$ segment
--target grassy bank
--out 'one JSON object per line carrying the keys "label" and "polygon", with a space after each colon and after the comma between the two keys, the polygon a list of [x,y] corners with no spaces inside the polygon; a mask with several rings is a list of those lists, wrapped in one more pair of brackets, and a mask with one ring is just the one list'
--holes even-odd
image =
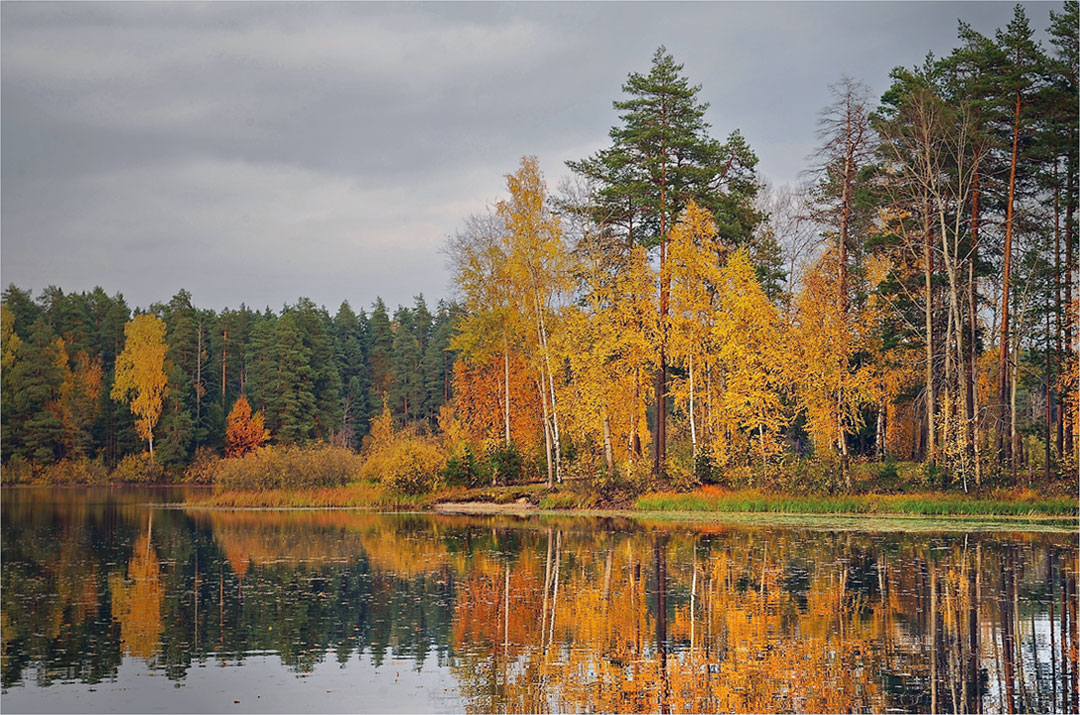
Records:
{"label": "grassy bank", "polygon": [[446,502],[501,505],[512,504],[546,510],[593,512],[611,508],[637,512],[757,514],[794,514],[880,516],[1047,517],[1068,519],[1077,517],[1078,501],[1071,497],[1047,497],[1028,490],[1001,490],[978,496],[944,492],[925,492],[906,494],[869,494],[830,496],[798,496],[752,490],[726,491],[712,486],[689,492],[658,492],[642,495],[631,502],[613,503],[577,489],[549,492],[543,484],[502,487],[444,487],[434,492],[416,495],[403,494],[376,483],[356,482],[343,486],[304,490],[220,491],[198,502],[198,506],[225,508],[357,508],[389,510],[415,509],[426,510]]}
{"label": "grassy bank", "polygon": [[712,488],[704,488],[686,493],[659,492],[643,495],[635,500],[634,509],[645,511],[816,514],[935,516],[1038,516],[1075,517],[1078,511],[1078,501],[1071,497],[1043,497],[1029,490],[999,490],[989,495],[975,496],[960,493],[930,492],[903,494],[869,494],[830,496],[796,496],[750,490],[728,491]]}

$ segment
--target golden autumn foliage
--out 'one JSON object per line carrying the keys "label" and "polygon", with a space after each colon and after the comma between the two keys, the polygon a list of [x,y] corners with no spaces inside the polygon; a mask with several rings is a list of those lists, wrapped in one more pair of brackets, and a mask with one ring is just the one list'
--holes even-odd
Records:
{"label": "golden autumn foliage", "polygon": [[59,415],[63,428],[62,442],[67,456],[77,458],[84,454],[90,440],[89,429],[98,415],[104,370],[101,357],[92,358],[83,351],[79,351],[74,358],[74,369],[68,365],[66,349],[64,350],[63,381],[60,390],[60,398],[55,408]]}
{"label": "golden autumn foliage", "polygon": [[14,364],[16,352],[22,341],[14,331],[15,316],[13,312],[6,304],[0,303],[0,369],[10,369]]}
{"label": "golden autumn foliage", "polygon": [[126,654],[148,660],[156,656],[160,648],[160,639],[163,628],[161,615],[165,589],[161,574],[161,567],[151,540],[151,532],[149,528],[134,543],[126,578],[117,573],[110,574],[109,585],[112,596],[113,618],[121,625],[121,644]]}
{"label": "golden autumn foliage", "polygon": [[781,449],[780,431],[791,418],[784,399],[792,366],[786,338],[786,327],[756,278],[746,250],[731,252],[719,241],[716,227],[710,215],[691,201],[671,234],[669,259],[666,267],[671,283],[671,311],[668,321],[669,347],[674,365],[683,368],[686,376],[672,380],[674,399],[687,415],[695,455],[703,444],[717,464],[745,464],[752,453],[763,462]]}
{"label": "golden autumn foliage", "polygon": [[419,434],[409,428],[399,431],[394,430],[392,417],[386,405],[380,416],[372,420],[371,431],[364,441],[363,453],[364,461],[359,474],[366,481],[382,483],[394,490],[407,494],[417,494],[435,490],[441,482],[441,471],[446,462],[446,454],[442,448],[433,438]]}
{"label": "golden autumn foliage", "polygon": [[601,236],[585,234],[577,246],[575,272],[583,297],[579,304],[565,310],[562,333],[556,341],[557,352],[569,367],[571,378],[567,387],[566,413],[568,433],[584,444],[603,445],[610,472],[618,462],[628,468],[642,455],[642,446],[650,441],[646,414],[648,397],[657,358],[655,346],[659,328],[657,314],[652,299],[655,276],[648,263],[646,251],[637,245],[613,252]]}
{"label": "golden autumn foliage", "polygon": [[228,416],[226,425],[225,446],[226,457],[240,457],[263,446],[270,438],[269,430],[265,429],[262,411],[252,413],[250,405],[245,395],[241,395],[234,404]]}
{"label": "golden autumn foliage", "polygon": [[876,400],[875,388],[878,384],[871,366],[864,362],[855,362],[855,354],[872,349],[871,342],[865,332],[872,324],[867,316],[852,320],[840,311],[835,253],[829,250],[804,277],[803,289],[797,297],[797,320],[793,332],[793,344],[798,356],[798,392],[800,405],[806,411],[808,428],[818,449],[846,454],[846,438],[863,424],[863,406]]}
{"label": "golden autumn foliage", "polygon": [[153,430],[160,416],[164,399],[168,389],[165,367],[165,358],[167,347],[165,340],[165,323],[153,315],[142,313],[124,326],[125,342],[123,351],[117,356],[114,381],[111,393],[113,400],[127,401],[136,420],[136,428],[140,436],[148,441],[150,453],[153,454]]}

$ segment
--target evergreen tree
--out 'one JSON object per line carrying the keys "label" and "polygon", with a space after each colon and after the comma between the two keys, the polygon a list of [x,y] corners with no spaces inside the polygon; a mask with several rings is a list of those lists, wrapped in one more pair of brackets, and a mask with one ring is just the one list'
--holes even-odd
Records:
{"label": "evergreen tree", "polygon": [[265,314],[256,314],[251,330],[250,339],[243,352],[247,375],[245,390],[251,405],[254,410],[263,412],[267,419],[267,425],[273,432],[278,428],[274,407],[279,356],[276,339],[276,329],[277,319],[268,309]]}
{"label": "evergreen tree", "polygon": [[367,340],[369,373],[371,377],[371,393],[369,419],[381,412],[384,401],[388,400],[394,377],[392,363],[393,337],[386,305],[379,297],[375,302],[368,324]]}
{"label": "evergreen tree", "polygon": [[368,371],[363,329],[361,318],[355,315],[347,301],[342,303],[334,319],[336,353],[342,386],[341,399],[341,438],[344,445],[354,448],[359,446],[368,424],[370,381]]}
{"label": "evergreen tree", "polygon": [[60,445],[63,429],[60,418],[52,404],[59,399],[65,360],[62,346],[44,318],[40,317],[30,326],[27,338],[19,342],[12,365],[4,370],[3,445],[4,462],[12,455],[18,454],[37,464],[48,464],[60,455]]}
{"label": "evergreen tree", "polygon": [[391,361],[394,381],[388,395],[391,412],[405,422],[421,417],[423,397],[423,382],[420,370],[422,355],[420,342],[417,336],[424,332],[419,326],[414,313],[407,308],[399,307],[394,316],[396,327],[392,343]]}
{"label": "evergreen tree", "polygon": [[271,428],[279,442],[289,444],[303,444],[311,440],[315,435],[316,397],[315,392],[316,372],[312,364],[312,350],[306,342],[296,313],[287,309],[277,321],[275,338],[279,359],[277,379],[272,399],[268,400],[267,409]]}
{"label": "evergreen tree", "polygon": [[[612,103],[620,115],[621,125],[611,128],[612,146],[584,160],[567,164],[572,170],[594,181],[597,188],[591,213],[594,221],[614,234],[623,233],[627,242],[659,247],[660,274],[665,276],[668,232],[691,199],[712,215],[722,239],[739,246],[750,236],[760,217],[751,204],[758,187],[754,169],[758,160],[737,130],[722,143],[710,137],[705,115],[709,104],[698,101],[699,85],[691,85],[672,56],[661,46],[654,54],[649,75],[632,73],[622,88],[629,98]],[[666,447],[667,357],[662,337],[655,386],[654,474],[664,470]],[[669,286],[662,276],[659,288],[659,311],[664,324],[668,312]]]}
{"label": "evergreen tree", "polygon": [[32,324],[43,314],[40,308],[34,301],[30,292],[19,288],[11,283],[3,293],[2,301],[13,315],[13,329],[16,334],[23,336],[29,336]]}
{"label": "evergreen tree", "polygon": [[332,321],[325,309],[317,308],[312,301],[302,297],[294,308],[285,311],[294,315],[303,343],[309,354],[315,412],[308,417],[313,421],[314,436],[321,439],[330,439],[333,433],[339,428],[341,380],[332,334]]}

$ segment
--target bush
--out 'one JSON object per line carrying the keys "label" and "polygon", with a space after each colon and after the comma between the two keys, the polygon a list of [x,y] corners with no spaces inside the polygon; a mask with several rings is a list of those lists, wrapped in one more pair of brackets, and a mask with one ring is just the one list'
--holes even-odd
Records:
{"label": "bush", "polygon": [[479,482],[480,478],[475,458],[470,447],[466,445],[461,456],[453,454],[447,459],[446,464],[442,471],[442,479],[445,484],[453,486],[474,486]]}
{"label": "bush", "polygon": [[346,448],[323,445],[309,447],[289,446],[267,446],[237,458],[229,458],[217,461],[212,468],[213,481],[218,490],[237,490],[308,489],[341,486],[359,478],[363,462],[359,455]]}
{"label": "bush", "polygon": [[433,491],[440,482],[440,474],[446,461],[443,450],[431,443],[418,437],[407,437],[407,439],[396,441],[382,461],[382,483],[404,494],[422,494],[426,491]]}
{"label": "bush", "polygon": [[522,473],[523,457],[515,445],[502,443],[492,448],[487,455],[488,466],[495,479],[505,485],[509,485],[519,481]]}
{"label": "bush", "polygon": [[124,457],[113,471],[110,478],[114,481],[140,483],[150,483],[164,481],[165,471],[163,466],[150,456],[148,452],[131,454]]}
{"label": "bush", "polygon": [[4,484],[18,484],[29,483],[33,477],[33,472],[32,465],[24,458],[20,455],[14,455],[9,459],[7,463],[0,468],[0,481]]}
{"label": "bush", "polygon": [[679,455],[667,460],[665,467],[668,482],[673,490],[683,492],[691,490],[702,485],[695,471],[692,459],[687,455]]}
{"label": "bush", "polygon": [[212,484],[214,480],[214,472],[221,457],[214,449],[206,446],[199,446],[195,451],[191,463],[184,472],[184,482],[199,484]]}
{"label": "bush", "polygon": [[[365,439],[363,451],[365,459],[360,471],[361,478],[371,482],[379,482],[400,493],[413,495],[435,490],[440,485],[448,462],[446,450],[430,437],[418,434],[412,429],[395,432],[389,411],[384,404],[383,413],[372,421],[371,430]],[[455,463],[452,470],[457,477],[468,470],[464,464]]]}
{"label": "bush", "polygon": [[91,460],[85,457],[74,459],[68,459],[46,466],[40,470],[35,481],[44,484],[98,484],[106,482],[109,476],[107,470],[102,462]]}
{"label": "bush", "polygon": [[407,494],[418,494],[436,489],[441,481],[441,474],[447,461],[444,453],[437,445],[422,437],[405,434],[396,436],[389,445],[382,445],[377,449],[371,451],[361,470],[362,477],[370,481],[379,481],[397,491]]}
{"label": "bush", "polygon": [[716,466],[712,456],[707,449],[702,449],[694,460],[694,471],[696,479],[702,484],[716,484],[720,479],[721,475],[720,471]]}

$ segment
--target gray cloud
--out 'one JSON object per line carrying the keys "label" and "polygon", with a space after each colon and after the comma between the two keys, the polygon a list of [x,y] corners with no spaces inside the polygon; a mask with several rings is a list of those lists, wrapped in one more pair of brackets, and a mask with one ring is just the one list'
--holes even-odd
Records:
{"label": "gray cloud", "polygon": [[[954,44],[957,17],[988,33],[1009,21],[1011,4],[953,3],[488,4],[4,3],[0,6],[0,86],[2,193],[0,280],[37,290],[51,283],[73,291],[99,284],[142,306],[187,287],[201,306],[280,305],[303,294],[332,308],[345,299],[360,307],[381,295],[393,306],[422,291],[432,300],[448,294],[439,246],[464,217],[502,194],[503,178],[524,154],[537,154],[553,187],[566,172],[563,162],[601,148],[616,117],[610,105],[629,71],[645,71],[656,45],[666,44],[711,104],[709,118],[718,136],[739,127],[759,155],[761,175],[776,184],[794,180],[813,146],[816,113],[828,100],[827,85],[845,73],[867,81],[876,94],[885,89],[892,66],[917,64],[929,49],[944,55]],[[1045,26],[1050,5],[1032,5],[1028,13],[1036,27]]]}

